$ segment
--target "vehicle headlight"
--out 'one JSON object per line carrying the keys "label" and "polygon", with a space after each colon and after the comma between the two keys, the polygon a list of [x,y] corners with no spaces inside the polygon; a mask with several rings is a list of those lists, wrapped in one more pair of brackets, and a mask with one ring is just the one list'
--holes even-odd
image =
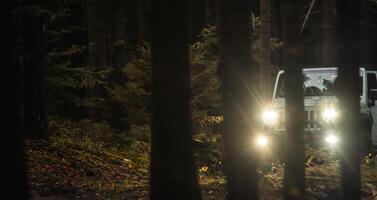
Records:
{"label": "vehicle headlight", "polygon": [[327,109],[323,110],[322,115],[323,120],[329,123],[332,122],[333,122],[337,119],[338,115],[338,112],[333,108],[325,108]]}
{"label": "vehicle headlight", "polygon": [[325,142],[331,145],[334,145],[338,143],[339,138],[334,134],[330,134],[325,137]]}
{"label": "vehicle headlight", "polygon": [[278,114],[275,110],[271,109],[267,109],[262,112],[262,118],[263,122],[267,125],[273,125],[277,123],[278,121]]}
{"label": "vehicle headlight", "polygon": [[257,146],[262,148],[267,146],[268,144],[268,138],[266,136],[260,135],[262,136],[258,136],[255,141],[255,142]]}

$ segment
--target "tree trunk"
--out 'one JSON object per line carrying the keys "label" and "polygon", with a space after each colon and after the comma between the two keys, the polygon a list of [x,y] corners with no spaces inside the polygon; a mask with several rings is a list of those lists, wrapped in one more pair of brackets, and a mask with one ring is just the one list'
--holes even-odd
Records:
{"label": "tree trunk", "polygon": [[338,96],[340,107],[342,114],[340,122],[340,126],[342,135],[342,142],[341,151],[343,156],[341,158],[341,184],[342,194],[341,199],[348,200],[357,200],[361,198],[360,185],[360,148],[360,135],[361,130],[360,123],[361,119],[360,118],[359,75],[359,47],[360,15],[360,0],[351,0],[347,1],[337,1],[337,8],[339,19],[337,28],[339,28],[338,33],[339,73],[338,77],[339,81],[339,85]]}
{"label": "tree trunk", "polygon": [[18,1],[8,0],[2,2],[1,10],[3,14],[1,19],[3,37],[1,42],[2,52],[2,62],[4,67],[1,74],[2,86],[3,98],[3,106],[2,113],[5,117],[2,122],[3,133],[1,137],[0,154],[2,160],[0,176],[0,199],[7,199],[28,200],[28,184],[26,170],[25,157],[21,125],[22,123],[22,108],[23,100],[21,96],[23,85],[21,84],[22,80],[22,63],[20,59],[22,50],[21,45],[21,28],[22,26],[19,6],[22,4]]}
{"label": "tree trunk", "polygon": [[189,2],[189,32],[190,32],[189,36],[189,40],[190,44],[193,43],[198,40],[198,36],[202,29],[204,28],[205,24],[205,1],[201,0],[192,0],[190,1]]}
{"label": "tree trunk", "polygon": [[89,53],[88,60],[89,60],[88,64],[97,68],[102,67],[108,65],[107,50],[108,52],[105,37],[105,29],[106,31],[105,22],[104,5],[107,1],[97,0],[86,0],[87,4],[87,25],[88,35]]}
{"label": "tree trunk", "polygon": [[149,32],[150,26],[149,22],[150,14],[149,16],[150,10],[150,0],[138,0],[138,24],[137,22],[138,28],[138,43],[142,42],[143,41],[149,41],[150,39]]}
{"label": "tree trunk", "polygon": [[302,49],[300,29],[301,28],[300,11],[302,7],[302,0],[285,0],[283,3],[283,40],[284,44],[283,51],[283,60],[287,78],[285,87],[286,95],[286,111],[285,113],[287,137],[286,144],[286,161],[284,183],[284,198],[292,200],[304,199],[305,195],[305,164],[304,166],[305,153],[303,136],[304,130],[304,122],[305,116],[304,112],[303,89],[303,77],[301,65],[302,54],[301,56]]}
{"label": "tree trunk", "polygon": [[153,105],[152,128],[151,177],[150,182],[151,186],[150,197],[153,200],[161,199],[172,200],[178,199],[187,200],[200,200],[200,191],[197,180],[196,168],[193,161],[192,130],[190,107],[190,84],[189,63],[188,40],[188,4],[187,0],[176,1],[164,0],[159,1],[152,1],[152,43],[151,47],[152,53],[152,61]]}
{"label": "tree trunk", "polygon": [[336,63],[336,34],[335,29],[336,17],[336,13],[335,0],[322,0],[321,4],[322,8],[322,24],[321,22],[322,30],[322,64],[330,66],[334,66]]}
{"label": "tree trunk", "polygon": [[48,126],[45,88],[46,82],[46,60],[44,50],[44,26],[42,18],[28,8],[32,5],[30,1],[25,1],[26,10],[23,19],[23,29],[24,51],[23,59],[24,69],[24,118],[23,123],[25,135],[32,138],[44,138],[48,137]]}
{"label": "tree trunk", "polygon": [[89,65],[98,68],[103,68],[107,66],[111,66],[117,70],[125,64],[125,30],[123,21],[124,19],[124,8],[122,5],[121,0],[109,0],[105,1],[101,0],[87,0],[87,28],[88,32],[89,54]]}
{"label": "tree trunk", "polygon": [[[271,0],[271,36],[272,38],[276,38],[280,40],[282,39],[282,2],[279,0]],[[282,51],[280,47],[279,49],[271,52],[271,64],[281,69],[283,65],[282,62]],[[272,74],[275,75],[272,77],[275,77],[276,73]]]}
{"label": "tree trunk", "polygon": [[271,36],[271,0],[260,0],[260,16],[261,20],[260,31],[260,37],[261,45],[260,52],[261,56],[260,69],[260,84],[261,94],[264,99],[269,100],[272,93],[273,75],[273,71],[271,63],[271,44],[270,40]]}
{"label": "tree trunk", "polygon": [[122,1],[124,5],[125,11],[125,16],[124,20],[127,45],[127,50],[128,48],[127,54],[131,53],[135,53],[135,50],[142,40],[146,40],[149,26],[148,22],[150,2],[152,0],[135,0],[133,1]]}
{"label": "tree trunk", "polygon": [[216,0],[205,0],[205,23],[208,27],[208,25],[212,25],[216,24]]}
{"label": "tree trunk", "polygon": [[230,200],[247,199],[258,199],[258,195],[256,169],[256,152],[251,152],[250,141],[255,136],[256,120],[254,117],[256,110],[256,96],[253,96],[251,91],[257,88],[257,81],[252,78],[254,68],[251,63],[251,26],[250,22],[251,6],[251,2],[242,0],[229,1],[227,0],[218,0],[218,24],[219,44],[221,55],[221,62],[219,66],[219,71],[222,82],[223,96],[224,124],[225,172],[227,177],[228,195]]}
{"label": "tree trunk", "polygon": [[[126,63],[126,45],[125,22],[124,24],[125,16],[125,7],[122,0],[86,0],[87,4],[87,10],[86,8],[87,18],[88,41],[89,45],[89,66],[94,67],[94,69],[103,69],[110,66],[113,70],[109,79],[113,82],[119,85],[123,85],[125,82],[125,78],[123,74],[123,68]],[[111,125],[121,129],[127,129],[128,125],[122,118],[125,118],[125,111],[121,110],[122,106],[117,103],[111,101],[108,97],[106,100],[109,101],[109,106],[111,114],[110,116],[106,116],[99,110],[89,110],[88,114],[95,118],[105,118],[111,122]],[[104,97],[106,94],[97,87],[88,89],[87,96],[100,96]]]}

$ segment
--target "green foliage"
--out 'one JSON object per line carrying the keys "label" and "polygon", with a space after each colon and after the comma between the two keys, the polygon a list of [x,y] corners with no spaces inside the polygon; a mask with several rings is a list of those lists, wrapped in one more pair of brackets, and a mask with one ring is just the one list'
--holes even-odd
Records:
{"label": "green foliage", "polygon": [[[45,25],[46,46],[47,72],[47,92],[49,113],[59,113],[74,118],[90,118],[98,120],[105,120],[119,128],[127,128],[126,102],[124,97],[127,96],[127,90],[122,82],[125,78],[123,73],[115,70],[110,66],[102,66],[98,68],[86,65],[88,54],[88,41],[84,16],[83,13],[83,2],[80,0],[68,0],[64,1],[52,0],[53,1],[44,2],[30,8],[33,12],[43,17]],[[121,45],[119,43],[114,45]]]}
{"label": "green foliage", "polygon": [[58,107],[67,106],[69,107],[74,106],[78,108],[86,107],[90,108],[98,106],[99,107],[105,107],[105,100],[102,96],[98,96],[82,95],[96,87],[105,87],[107,83],[106,81],[108,77],[112,70],[110,69],[99,71],[95,71],[91,68],[87,67],[71,67],[51,66],[51,69],[47,79],[48,84],[47,87],[49,96],[50,108],[52,113],[55,105],[55,109],[58,109]]}
{"label": "green foliage", "polygon": [[148,43],[144,42],[138,46],[137,53],[131,60],[124,68],[123,71],[127,79],[127,83],[125,87],[125,92],[123,98],[129,106],[129,113],[128,117],[130,125],[144,125],[150,123],[151,109],[151,71],[152,73],[151,64],[150,47]]}
{"label": "green foliage", "polygon": [[209,112],[220,107],[220,103],[221,99],[220,90],[221,83],[217,73],[217,67],[220,60],[218,54],[218,40],[216,34],[216,29],[213,25],[203,29],[199,37],[199,41],[191,45],[191,85],[192,95],[191,104],[194,127],[195,131],[201,132],[203,128],[207,128],[211,124],[209,120],[212,116],[208,116]]}
{"label": "green foliage", "polygon": [[105,76],[109,75],[109,70],[100,71],[96,71],[84,64],[87,55],[86,30],[80,11],[82,5],[80,1],[74,0],[61,1],[53,0],[51,1],[42,1],[27,9],[44,19],[45,35],[46,41],[45,41],[47,65],[47,88],[49,111],[50,113],[63,112],[65,114],[73,115],[77,114],[82,107],[92,107],[97,104],[103,107],[104,99],[100,97],[90,97],[86,98],[84,94],[89,89],[105,83]]}

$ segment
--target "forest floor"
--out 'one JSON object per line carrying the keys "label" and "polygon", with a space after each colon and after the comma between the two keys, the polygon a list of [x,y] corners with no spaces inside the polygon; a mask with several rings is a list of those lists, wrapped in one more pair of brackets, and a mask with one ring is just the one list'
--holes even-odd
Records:
{"label": "forest floor", "polygon": [[[51,130],[53,134],[48,141],[39,140],[27,141],[28,170],[32,200],[63,200],[68,199],[97,200],[134,199],[139,200],[148,199],[148,160],[149,150],[148,143],[141,137],[126,137],[124,133],[114,131],[105,123],[101,123],[84,120],[76,122],[55,116],[51,118]],[[311,149],[306,150],[306,175],[308,199],[336,199],[339,186],[339,161],[330,152]],[[281,199],[284,166],[280,164],[272,167],[267,170],[258,170],[259,180],[260,200]],[[199,179],[201,186],[204,200],[225,199],[226,193],[226,182],[224,176],[203,173],[199,173]],[[362,191],[363,199],[377,199],[377,169],[372,160],[363,159],[362,170]]]}

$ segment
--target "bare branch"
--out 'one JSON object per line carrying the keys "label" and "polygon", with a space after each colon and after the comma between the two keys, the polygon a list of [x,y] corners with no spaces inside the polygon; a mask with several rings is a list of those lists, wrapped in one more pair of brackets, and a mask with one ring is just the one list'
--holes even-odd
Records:
{"label": "bare branch", "polygon": [[311,13],[313,8],[316,1],[317,0],[312,0],[312,1],[308,10],[305,16],[301,29],[301,35],[303,35],[304,29],[307,21]]}

